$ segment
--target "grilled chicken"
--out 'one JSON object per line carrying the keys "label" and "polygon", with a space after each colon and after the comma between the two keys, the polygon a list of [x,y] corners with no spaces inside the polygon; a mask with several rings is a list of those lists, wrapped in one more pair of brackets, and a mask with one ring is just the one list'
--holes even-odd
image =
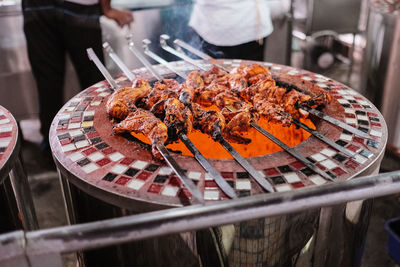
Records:
{"label": "grilled chicken", "polygon": [[125,118],[132,111],[136,110],[136,102],[140,99],[144,97],[151,91],[151,87],[149,83],[145,79],[138,78],[133,82],[132,87],[128,87],[115,91],[108,99],[106,106],[106,111],[111,117],[116,118],[121,120]]}
{"label": "grilled chicken", "polygon": [[148,137],[152,144],[152,153],[155,158],[162,160],[163,159],[155,144],[163,144],[167,141],[168,137],[168,129],[166,125],[162,121],[157,118],[149,111],[139,108],[138,108],[133,112],[132,112],[122,121],[114,127],[114,132],[118,134],[126,132],[140,133]]}
{"label": "grilled chicken", "polygon": [[146,109],[151,109],[155,104],[161,100],[171,98],[175,98],[179,97],[177,92],[179,87],[179,83],[174,80],[170,79],[166,79],[161,82],[157,82],[155,83],[153,88],[149,94],[144,98],[143,98],[141,102],[141,106]]}

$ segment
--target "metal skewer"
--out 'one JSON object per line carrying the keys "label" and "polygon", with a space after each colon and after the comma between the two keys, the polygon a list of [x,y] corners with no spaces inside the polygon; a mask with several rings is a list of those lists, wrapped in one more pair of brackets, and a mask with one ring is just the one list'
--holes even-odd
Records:
{"label": "metal skewer", "polygon": [[122,61],[118,55],[117,55],[109,44],[108,42],[104,42],[103,45],[103,47],[111,58],[122,71],[123,69],[123,72],[131,82],[135,79],[135,76],[129,69]]}
{"label": "metal skewer", "polygon": [[347,124],[328,115],[322,112],[299,103],[298,102],[298,107],[326,121],[343,129],[354,134],[363,138],[370,139],[372,139],[368,134]]}
{"label": "metal skewer", "polygon": [[[198,190],[196,186],[191,179],[188,178],[182,169],[172,156],[171,156],[169,152],[163,144],[155,144],[155,145],[162,155],[167,162],[174,171],[177,176],[190,192],[194,198],[198,200],[200,203],[204,204],[204,199],[202,193]],[[110,85],[115,84],[114,88],[117,89],[118,85],[104,66],[100,61],[92,49],[88,47],[87,51],[90,59],[95,62],[96,65],[108,82],[110,82]]]}
{"label": "metal skewer", "polygon": [[[202,167],[209,173],[210,173],[223,192],[231,198],[235,199],[237,196],[232,188],[221,175],[208,161],[195,146],[185,134],[181,133],[179,135],[180,139],[186,146],[191,152]],[[152,64],[144,57],[137,57],[146,67]],[[163,77],[153,69],[153,71],[157,73],[156,77],[158,81],[162,81]]]}
{"label": "metal skewer", "polygon": [[167,42],[170,38],[168,35],[164,34],[160,36],[160,43],[162,48],[172,54],[195,66],[196,67],[204,71],[208,70],[207,69],[197,62],[183,53],[179,52],[173,48],[168,45]]}
{"label": "metal skewer", "polygon": [[170,63],[151,51],[150,52],[149,46],[151,43],[152,42],[148,39],[144,39],[142,42],[143,44],[144,52],[145,54],[153,59],[160,64],[164,65],[166,67],[170,70],[175,73],[179,76],[184,79],[186,79],[187,75],[175,69]]}

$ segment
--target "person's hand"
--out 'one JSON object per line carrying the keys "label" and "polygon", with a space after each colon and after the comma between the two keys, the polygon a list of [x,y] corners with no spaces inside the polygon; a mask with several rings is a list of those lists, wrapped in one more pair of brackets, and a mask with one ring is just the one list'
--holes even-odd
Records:
{"label": "person's hand", "polygon": [[131,21],[132,23],[134,19],[133,18],[132,12],[128,10],[120,10],[112,8],[111,8],[103,13],[108,18],[113,19],[121,28],[126,25],[130,26]]}

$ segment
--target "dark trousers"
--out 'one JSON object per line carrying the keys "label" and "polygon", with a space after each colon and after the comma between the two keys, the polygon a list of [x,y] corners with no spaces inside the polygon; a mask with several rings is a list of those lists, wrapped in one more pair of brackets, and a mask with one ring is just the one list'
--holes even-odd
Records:
{"label": "dark trousers", "polygon": [[63,90],[65,71],[66,53],[68,53],[77,72],[81,88],[81,90],[103,79],[100,72],[96,68],[94,64],[88,59],[86,48],[92,47],[97,55],[103,60],[102,42],[101,31],[99,20],[101,13],[100,5],[87,6],[63,1],[51,0],[23,0],[22,4],[24,17],[24,30],[27,42],[28,54],[31,66],[37,85],[39,97],[39,115],[41,123],[41,132],[45,140],[48,140],[48,135],[50,126],[53,119],[63,104]]}
{"label": "dark trousers", "polygon": [[195,47],[214,58],[240,59],[243,59],[259,61],[264,61],[264,51],[266,43],[266,38],[262,38],[261,42],[257,41],[254,41],[234,46],[219,46],[211,44],[204,40],[194,29],[190,29],[191,33],[191,37],[190,44]]}

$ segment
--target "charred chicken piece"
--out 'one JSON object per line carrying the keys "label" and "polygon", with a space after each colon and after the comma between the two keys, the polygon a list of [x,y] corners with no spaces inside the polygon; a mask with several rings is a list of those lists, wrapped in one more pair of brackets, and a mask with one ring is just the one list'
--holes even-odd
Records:
{"label": "charred chicken piece", "polygon": [[157,82],[155,83],[153,88],[149,94],[144,98],[142,99],[141,104],[142,107],[149,110],[152,107],[158,102],[161,100],[171,98],[175,98],[179,97],[177,92],[179,87],[179,83],[174,80],[170,79],[166,79],[161,82]]}
{"label": "charred chicken piece", "polygon": [[151,91],[151,87],[149,83],[145,79],[137,78],[133,83],[132,87],[128,87],[115,91],[108,99],[106,106],[106,110],[109,115],[114,118],[120,119],[124,119],[130,112],[136,109],[136,102],[140,99],[144,97]]}
{"label": "charred chicken piece", "polygon": [[192,103],[191,108],[194,120],[194,125],[193,123],[194,128],[198,129],[202,132],[211,136],[215,140],[218,134],[221,133],[221,129],[225,128],[226,124],[225,123],[225,118],[220,112],[212,110],[207,111],[203,109],[203,107],[196,103]]}
{"label": "charred chicken piece", "polygon": [[168,128],[168,141],[175,141],[179,139],[179,134],[182,133],[187,134],[191,132],[193,128],[193,116],[191,110],[180,101],[176,98],[171,98],[167,99],[163,99],[156,103],[150,110],[154,115],[162,120]]}
{"label": "charred chicken piece", "polygon": [[186,105],[188,105],[193,101],[195,92],[198,91],[203,90],[205,84],[200,72],[201,71],[193,71],[191,72],[190,72],[184,84],[183,83],[180,89],[179,88],[180,92],[179,100]]}
{"label": "charred chicken piece", "polygon": [[168,137],[168,129],[166,125],[160,120],[154,116],[151,112],[140,108],[138,108],[133,112],[132,112],[122,121],[113,128],[115,133],[118,134],[126,132],[136,133],[140,133],[148,137],[152,144],[152,153],[154,157],[158,159],[163,160],[162,156],[154,144],[163,144],[167,141]]}

